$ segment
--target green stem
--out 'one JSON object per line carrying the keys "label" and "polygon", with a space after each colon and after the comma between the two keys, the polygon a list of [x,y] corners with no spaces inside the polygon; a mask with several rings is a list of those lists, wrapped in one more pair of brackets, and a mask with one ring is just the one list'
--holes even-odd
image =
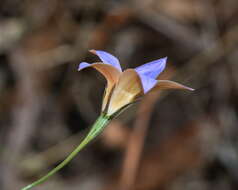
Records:
{"label": "green stem", "polygon": [[61,169],[73,159],[85,146],[97,136],[100,134],[110,121],[111,119],[110,117],[104,114],[101,114],[97,120],[95,122],[91,129],[87,135],[83,140],[76,148],[68,157],[57,166],[44,176],[38,180],[27,186],[21,189],[22,190],[28,190],[46,181],[50,177],[60,170]]}

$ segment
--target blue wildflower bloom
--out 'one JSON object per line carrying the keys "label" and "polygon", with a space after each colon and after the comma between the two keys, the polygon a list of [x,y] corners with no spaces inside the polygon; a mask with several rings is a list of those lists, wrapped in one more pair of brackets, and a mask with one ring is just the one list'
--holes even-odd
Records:
{"label": "blue wildflower bloom", "polygon": [[165,69],[167,57],[153,61],[138,67],[134,69],[127,69],[122,72],[119,60],[114,56],[104,51],[94,50],[90,50],[91,53],[95,54],[99,57],[102,62],[90,64],[85,62],[80,63],[78,70],[81,70],[89,67],[93,67],[98,71],[106,78],[107,82],[107,87],[106,87],[102,105],[102,112],[98,118],[93,125],[88,133],[82,141],[62,162],[49,172],[45,175],[39,179],[23,188],[21,190],[29,190],[34,187],[46,181],[53,175],[61,169],[67,164],[90,142],[103,131],[103,130],[113,118],[120,112],[136,101],[141,97],[147,93],[158,90],[165,89],[180,89],[193,90],[193,89],[172,81],[166,80],[157,80],[158,75]]}
{"label": "blue wildflower bloom", "polygon": [[109,115],[113,115],[130,104],[136,101],[140,97],[144,95],[149,92],[162,89],[180,89],[193,90],[193,89],[178,83],[168,80],[157,80],[157,78],[161,72],[165,69],[166,65],[167,57],[156,60],[145,64],[135,68],[136,69],[127,69],[122,72],[119,60],[114,56],[104,51],[98,50],[90,50],[90,52],[98,56],[102,62],[90,64],[85,62],[80,63],[78,69],[79,71],[85,68],[92,67],[99,71],[107,80],[107,85],[101,111]]}
{"label": "blue wildflower bloom", "polygon": [[137,100],[138,98],[151,91],[163,89],[180,89],[193,90],[193,89],[172,81],[166,80],[157,80],[157,78],[161,72],[165,69],[166,65],[167,57],[156,60],[145,64],[135,68],[136,69],[126,69],[123,73],[122,71],[119,60],[114,56],[104,51],[98,50],[90,50],[90,52],[98,56],[102,62],[90,64],[85,62],[80,63],[78,70],[81,70],[88,67],[92,67],[99,71],[107,80],[107,86],[105,91],[105,95],[103,100],[102,109],[103,112],[111,115],[119,111],[123,108]]}

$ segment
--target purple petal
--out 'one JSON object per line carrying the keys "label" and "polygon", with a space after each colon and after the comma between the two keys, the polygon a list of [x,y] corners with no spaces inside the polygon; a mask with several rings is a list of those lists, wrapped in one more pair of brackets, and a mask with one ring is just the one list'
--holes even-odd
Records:
{"label": "purple petal", "polygon": [[140,74],[142,74],[154,79],[156,79],[160,73],[164,70],[166,65],[167,57],[166,57],[164,58],[163,58],[147,63],[136,68],[134,69]]}
{"label": "purple petal", "polygon": [[120,71],[122,71],[119,60],[114,56],[104,51],[98,50],[90,50],[91,53],[95,54],[100,58],[103,63],[112,65],[113,66],[119,70]]}
{"label": "purple petal", "polygon": [[157,80],[156,80],[145,75],[141,74],[137,72],[141,80],[142,86],[145,94],[157,84]]}
{"label": "purple petal", "polygon": [[79,71],[85,68],[90,66],[90,64],[86,62],[82,62],[79,64],[78,71]]}

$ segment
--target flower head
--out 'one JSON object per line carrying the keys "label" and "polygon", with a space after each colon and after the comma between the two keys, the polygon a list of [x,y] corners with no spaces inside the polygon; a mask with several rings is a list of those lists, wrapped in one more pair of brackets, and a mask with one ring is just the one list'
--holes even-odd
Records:
{"label": "flower head", "polygon": [[133,103],[139,98],[149,92],[157,90],[166,89],[180,89],[193,90],[193,89],[173,81],[167,80],[157,80],[157,78],[161,72],[165,69],[167,58],[162,58],[145,64],[135,68],[136,69],[127,69],[124,71],[122,71],[119,60],[114,56],[104,51],[98,50],[90,50],[90,52],[98,56],[102,62],[95,63],[91,64],[84,62],[80,63],[78,69],[79,71],[88,67],[92,67],[98,71],[106,78],[107,82],[107,87],[106,87],[102,105],[102,112],[103,112],[110,116],[120,111],[124,108]]}

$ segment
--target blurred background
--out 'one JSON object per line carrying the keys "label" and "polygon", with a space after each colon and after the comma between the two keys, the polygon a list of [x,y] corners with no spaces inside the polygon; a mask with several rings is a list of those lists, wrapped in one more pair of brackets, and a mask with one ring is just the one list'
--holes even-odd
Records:
{"label": "blurred background", "polygon": [[79,143],[99,114],[105,82],[104,78],[91,68],[78,73],[77,68],[81,61],[94,62],[100,59],[89,53],[88,49],[98,49],[107,51],[118,57],[123,68],[134,67],[168,55],[167,69],[161,74],[161,79],[171,79],[197,89],[193,92],[181,91],[164,91],[146,96],[141,102],[127,110],[110,124],[100,137],[84,150],[66,167],[44,184],[34,189],[61,190],[206,190],[214,189],[221,190],[233,190],[238,189],[238,77],[238,1],[234,0],[90,0],[1,0],[0,11],[0,169],[0,190],[17,190],[37,179],[63,160]]}

